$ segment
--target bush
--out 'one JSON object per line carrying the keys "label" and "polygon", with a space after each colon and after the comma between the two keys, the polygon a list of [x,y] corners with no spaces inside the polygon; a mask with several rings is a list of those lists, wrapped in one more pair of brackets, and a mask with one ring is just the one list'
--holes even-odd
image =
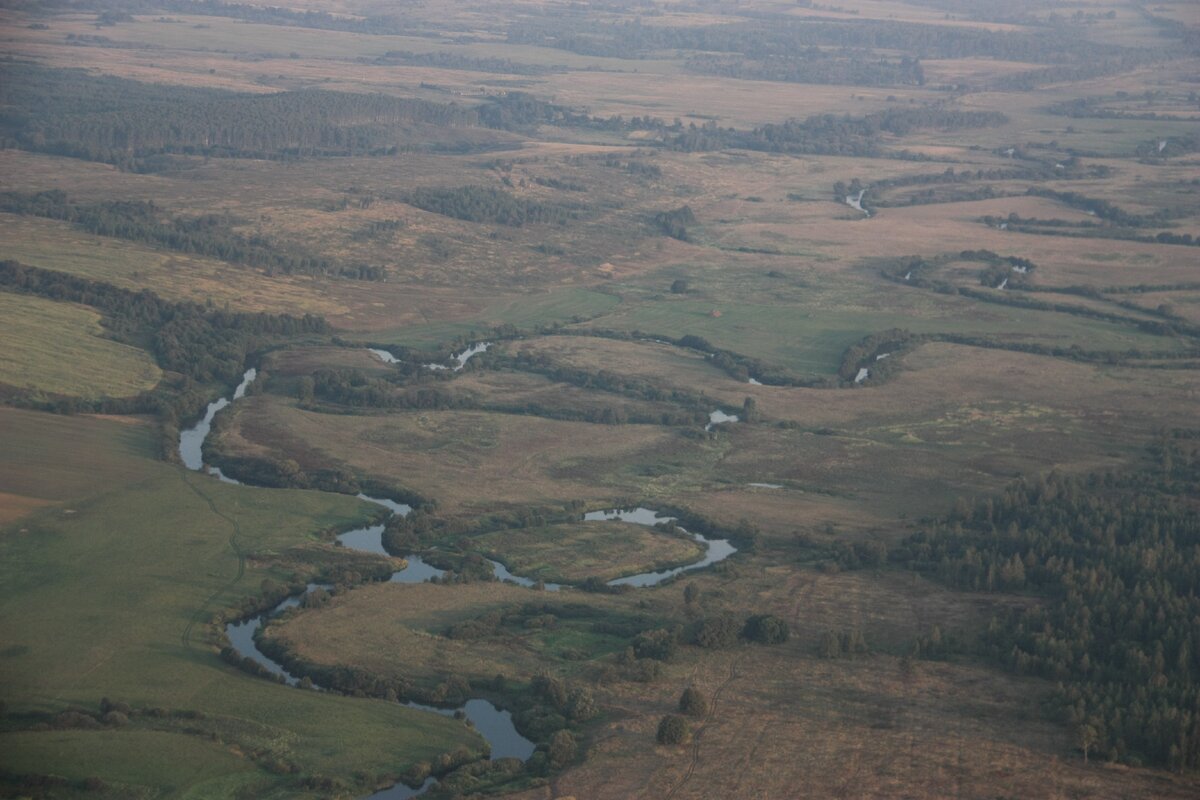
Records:
{"label": "bush", "polygon": [[553,734],[548,745],[547,755],[550,766],[554,769],[561,769],[575,759],[577,751],[577,744],[573,735],[568,730],[560,730]]}
{"label": "bush", "polygon": [[764,644],[780,644],[787,641],[790,635],[790,629],[788,623],[780,617],[769,614],[751,616],[744,626],[742,635],[748,640]]}
{"label": "bush", "polygon": [[703,717],[707,715],[709,708],[708,702],[702,693],[694,687],[688,687],[682,694],[679,701],[679,710],[683,713],[695,717]]}
{"label": "bush", "polygon": [[684,744],[690,739],[690,728],[686,719],[678,715],[668,715],[663,717],[657,729],[656,740],[658,744],[670,746]]}
{"label": "bush", "polygon": [[634,639],[632,645],[634,653],[638,659],[650,658],[662,661],[669,661],[674,655],[677,644],[677,639],[674,633],[666,629],[656,629],[639,633]]}
{"label": "bush", "polygon": [[733,646],[737,641],[743,626],[731,617],[722,616],[703,619],[696,626],[692,640],[697,646],[709,649],[723,649]]}
{"label": "bush", "polygon": [[565,711],[567,717],[574,721],[584,721],[592,718],[599,712],[592,692],[585,687],[577,687],[569,690]]}

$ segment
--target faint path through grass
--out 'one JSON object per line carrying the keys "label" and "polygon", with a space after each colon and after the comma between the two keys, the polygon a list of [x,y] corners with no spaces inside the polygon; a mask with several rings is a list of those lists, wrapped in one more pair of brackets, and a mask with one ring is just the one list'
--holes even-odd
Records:
{"label": "faint path through grass", "polygon": [[687,771],[681,780],[664,796],[664,800],[670,800],[690,779],[698,766],[700,745],[702,737],[715,715],[720,696],[728,685],[739,676],[738,667],[741,655],[731,663],[729,674],[714,693],[710,703],[708,712],[693,738],[691,750],[691,760]]}
{"label": "faint path through grass", "polygon": [[245,572],[245,554],[237,543],[242,531],[238,521],[218,509],[212,498],[196,485],[190,472],[183,472],[180,479],[199,497],[208,505],[213,514],[226,521],[232,527],[228,542],[238,559],[237,573],[232,579],[209,595],[192,616],[181,635],[181,641],[185,648],[190,648],[193,629],[209,606],[222,594],[229,591],[241,581]]}

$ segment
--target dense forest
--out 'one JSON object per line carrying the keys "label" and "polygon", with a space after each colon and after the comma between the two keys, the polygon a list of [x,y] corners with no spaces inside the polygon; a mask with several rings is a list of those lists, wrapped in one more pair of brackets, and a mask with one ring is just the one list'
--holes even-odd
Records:
{"label": "dense forest", "polygon": [[892,560],[969,591],[1031,593],[1039,602],[1019,605],[992,620],[984,637],[986,652],[1015,672],[1042,676],[1057,682],[1062,718],[1074,726],[1081,749],[1093,749],[1115,761],[1150,763],[1175,769],[1200,767],[1200,514],[1200,437],[1193,431],[1163,435],[1151,448],[1149,463],[1140,471],[1079,477],[1057,475],[1018,482],[997,498],[959,507],[948,517],[909,538],[891,554]]}
{"label": "dense forest", "polygon": [[137,170],[152,170],[156,163],[152,157],[164,154],[195,154],[270,158],[291,155],[362,155],[395,152],[406,143],[404,127],[422,123],[440,126],[474,125],[478,117],[470,110],[457,106],[371,94],[310,90],[249,95],[216,89],[153,84],[109,76],[92,76],[81,70],[48,68],[24,63],[5,64],[6,80],[0,84],[0,105],[7,111],[0,119],[0,140],[6,146],[102,161]]}

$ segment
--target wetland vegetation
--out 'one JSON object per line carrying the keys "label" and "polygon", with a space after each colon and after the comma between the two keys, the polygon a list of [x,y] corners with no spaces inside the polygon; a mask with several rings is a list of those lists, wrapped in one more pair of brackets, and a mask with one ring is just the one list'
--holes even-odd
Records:
{"label": "wetland vegetation", "polygon": [[0,326],[0,796],[47,798],[689,798],[947,796],[1186,798],[1200,792],[1200,522],[1200,272],[1198,22],[1193,3],[941,0],[705,3],[304,2],[289,7],[214,0],[30,1],[0,12]]}

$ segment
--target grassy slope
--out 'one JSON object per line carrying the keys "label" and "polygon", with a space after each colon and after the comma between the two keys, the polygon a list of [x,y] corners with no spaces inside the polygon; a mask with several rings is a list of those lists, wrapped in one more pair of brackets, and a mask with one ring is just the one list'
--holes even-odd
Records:
{"label": "grassy slope", "polygon": [[99,315],[90,309],[29,296],[0,292],[0,318],[5,320],[5,346],[0,352],[0,382],[14,386],[72,395],[125,397],[153,387],[162,374],[147,353],[134,347],[102,338]]}
{"label": "grassy slope", "polygon": [[[91,445],[114,444],[113,466],[126,469],[131,479],[124,486],[101,482],[96,493],[38,512],[0,533],[0,627],[5,633],[0,682],[11,712],[57,712],[74,703],[94,710],[103,695],[137,705],[203,711],[222,740],[243,750],[263,749],[310,772],[347,777],[358,771],[375,776],[463,745],[478,747],[479,739],[451,720],[382,703],[292,690],[241,673],[219,662],[200,621],[225,604],[255,592],[266,571],[254,562],[242,563],[237,552],[264,554],[312,539],[312,531],[365,519],[370,508],[350,498],[300,491],[269,491],[227,486],[175,467],[150,461],[150,432],[107,421],[57,418],[63,425],[42,425],[37,448],[26,450],[26,476],[49,483],[77,454],[74,431],[91,427]],[[84,768],[74,754],[88,751],[113,753],[91,774],[183,792],[181,771],[162,767],[182,757],[199,781],[247,771],[247,761],[227,759],[205,739],[181,736],[177,731],[71,733],[58,748],[40,734],[5,734],[14,768],[57,773]],[[251,766],[244,781],[268,786],[278,780]],[[133,733],[146,740],[134,747]]]}

